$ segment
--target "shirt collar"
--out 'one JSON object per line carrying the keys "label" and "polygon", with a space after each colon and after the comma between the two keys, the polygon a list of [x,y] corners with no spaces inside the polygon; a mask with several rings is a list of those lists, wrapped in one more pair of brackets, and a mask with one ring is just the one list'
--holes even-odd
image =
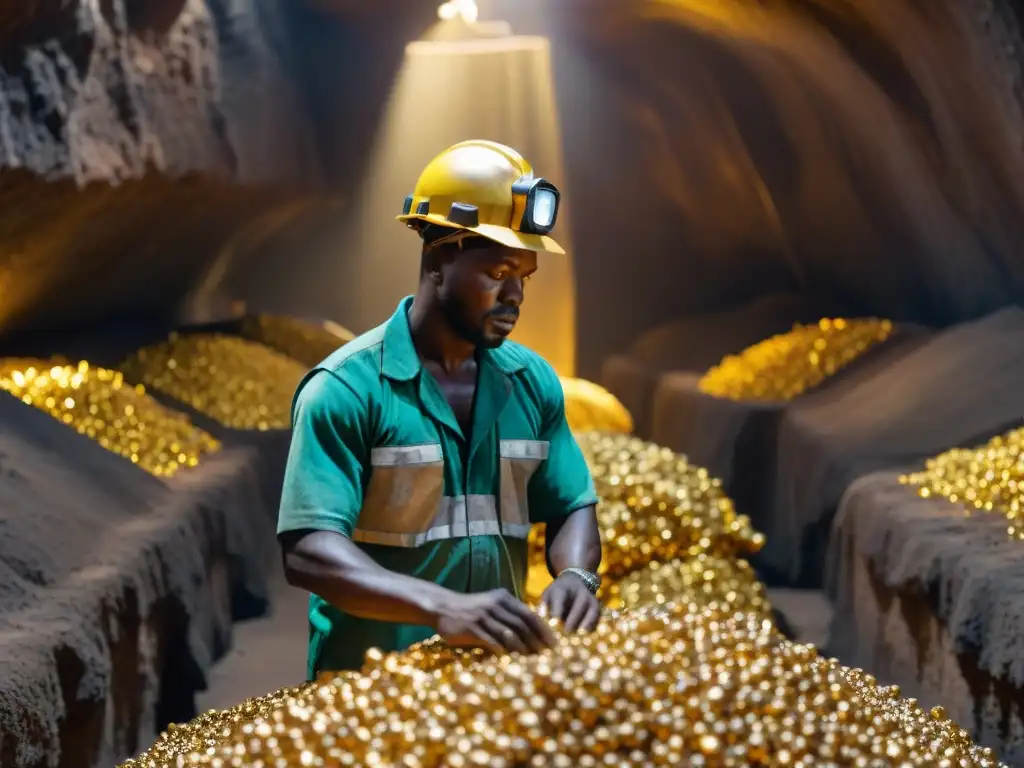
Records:
{"label": "shirt collar", "polygon": [[408,311],[414,297],[407,295],[400,303],[386,325],[384,334],[381,373],[392,380],[408,381],[416,377],[421,369],[421,363],[412,340],[408,317]]}
{"label": "shirt collar", "polygon": [[[414,379],[420,372],[422,365],[413,343],[408,317],[408,312],[413,300],[413,296],[406,296],[399,304],[391,318],[387,322],[384,334],[381,369],[383,375],[393,380],[406,381]],[[481,354],[481,360],[492,365],[506,375],[512,375],[526,367],[526,358],[522,348],[515,344],[507,342],[498,348],[483,350]]]}

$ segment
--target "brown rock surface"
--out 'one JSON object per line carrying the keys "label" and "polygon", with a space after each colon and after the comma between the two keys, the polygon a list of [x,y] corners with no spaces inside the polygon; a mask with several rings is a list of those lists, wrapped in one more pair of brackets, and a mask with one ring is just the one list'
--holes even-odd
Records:
{"label": "brown rock surface", "polygon": [[1024,572],[1019,543],[1008,536],[1006,518],[997,513],[966,516],[962,507],[941,498],[920,498],[912,488],[899,484],[897,474],[886,472],[866,475],[851,485],[842,500],[830,543],[826,587],[835,604],[827,650],[847,664],[866,668],[887,683],[900,685],[904,695],[918,697],[925,706],[941,705],[980,742],[993,747],[1010,766],[1024,765],[1024,658],[1020,645],[1024,630]]}
{"label": "brown rock surface", "polygon": [[77,0],[28,4],[0,21],[0,243],[0,331],[64,327],[119,313],[173,312],[175,305],[201,278],[210,262],[244,224],[287,202],[305,199],[317,185],[317,157],[303,98],[289,74],[291,43],[282,35],[280,10],[275,2],[207,3],[202,0],[151,0],[144,2]]}
{"label": "brown rock surface", "polygon": [[194,716],[194,692],[203,687],[208,667],[230,646],[232,620],[263,611],[267,597],[267,570],[275,560],[274,528],[256,449],[234,446],[165,484],[31,407],[0,393],[0,764],[21,767],[109,765],[134,753],[162,725]]}

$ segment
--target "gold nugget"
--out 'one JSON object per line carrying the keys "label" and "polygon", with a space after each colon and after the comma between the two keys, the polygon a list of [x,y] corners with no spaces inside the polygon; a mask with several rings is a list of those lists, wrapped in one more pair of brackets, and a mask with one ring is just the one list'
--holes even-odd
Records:
{"label": "gold nugget", "polygon": [[736,513],[732,501],[725,493],[718,478],[711,477],[705,468],[690,464],[686,457],[662,447],[630,436],[583,432],[577,438],[590,466],[601,505],[604,542],[622,552],[623,561],[617,571],[622,574],[653,560],[665,561],[685,552],[695,554],[706,550],[725,554],[752,554],[764,547],[763,535],[753,529],[748,517]]}
{"label": "gold nugget", "polygon": [[674,603],[686,605],[690,610],[698,612],[706,608],[725,615],[737,612],[756,614],[766,619],[772,619],[772,611],[764,588],[753,569],[745,560],[702,553],[692,557],[676,559],[665,563],[653,562],[644,568],[610,584],[607,590],[606,604],[615,609],[631,609],[660,606]]}
{"label": "gold nugget", "polygon": [[564,377],[560,377],[565,399],[565,408],[567,420],[571,430],[578,432],[595,430],[616,433],[632,433],[634,426],[632,416],[619,400],[606,389],[595,383],[584,379]]}
{"label": "gold nugget", "polygon": [[[763,535],[754,530],[746,516],[736,514],[731,500],[725,494],[718,479],[710,476],[706,469],[690,464],[685,456],[628,435],[593,432],[575,434],[591,470],[599,498],[598,515],[604,549],[600,572],[608,579],[617,579],[653,563],[710,553],[729,557],[755,553],[764,545]],[[545,561],[543,528],[537,527],[531,533],[529,541],[529,569],[526,593],[535,600],[551,581]]]}
{"label": "gold nugget", "polygon": [[[676,454],[624,435],[579,434],[601,497],[608,580],[603,599],[611,606],[594,634],[561,634],[557,647],[536,656],[494,656],[480,650],[454,650],[437,638],[392,655],[370,650],[362,671],[323,676],[319,681],[252,700],[225,712],[211,712],[161,735],[155,746],[125,768],[161,766],[400,766],[404,768],[663,766],[737,766],[893,765],[962,768],[999,765],[991,751],[978,746],[938,708],[927,711],[861,672],[820,657],[814,647],[786,642],[774,627],[762,586],[739,554],[755,550],[762,540],[732,508],[717,482]],[[530,555],[534,565],[544,556],[536,541]]]}

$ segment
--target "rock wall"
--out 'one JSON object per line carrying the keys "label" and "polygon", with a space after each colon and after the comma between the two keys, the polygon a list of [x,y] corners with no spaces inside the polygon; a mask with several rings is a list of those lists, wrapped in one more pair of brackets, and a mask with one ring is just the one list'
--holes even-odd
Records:
{"label": "rock wall", "polygon": [[117,313],[173,312],[177,301],[199,281],[215,255],[247,221],[316,190],[319,164],[303,96],[290,69],[291,43],[284,34],[279,6],[271,0],[208,3],[203,0],[76,0],[64,3],[27,4],[21,12],[1,20],[3,54],[0,58],[0,297],[0,331],[70,326]]}
{"label": "rock wall", "polygon": [[[579,373],[594,379],[602,360],[648,330],[673,320],[742,304],[766,293],[809,293],[824,306],[937,326],[977,317],[1022,297],[1024,264],[1015,246],[1024,236],[1021,37],[1013,0],[919,3],[908,0],[782,0],[709,4],[678,0],[493,0],[480,3],[482,16],[508,19],[517,32],[546,34],[552,41],[578,277]],[[431,24],[434,4],[401,0],[385,8],[340,0],[147,0],[78,0],[31,5],[0,20],[4,31],[0,153],[0,332],[73,325],[116,313],[174,312],[188,295],[241,297],[257,309],[325,316],[360,331],[380,320],[390,307],[352,311],[362,280],[344,255],[354,245],[356,198],[375,169],[367,157],[407,43]]]}
{"label": "rock wall", "polygon": [[[614,188],[616,203],[590,237],[576,225],[577,246],[596,267],[580,273],[580,293],[590,297],[578,321],[589,337],[623,348],[641,331],[681,315],[702,313],[781,286],[808,292],[837,306],[924,324],[944,324],[976,316],[1022,295],[1024,264],[1015,245],[1021,233],[1020,31],[1004,0],[960,2],[730,2],[710,4],[667,0],[632,4],[602,2],[586,15],[580,2],[561,3],[551,11],[559,36],[575,45],[561,88],[567,93],[586,81],[609,106],[569,109],[565,114],[570,179],[598,175],[604,183],[575,184],[575,212],[598,209]],[[620,303],[632,307],[628,315],[606,311]]]}
{"label": "rock wall", "polygon": [[[516,32],[545,34],[552,39],[580,302],[577,319],[579,374],[595,378],[602,359],[625,348],[641,333],[674,320],[743,304],[767,293],[809,293],[830,312],[877,314],[930,326],[974,318],[1020,297],[1024,268],[1013,245],[1024,233],[1020,116],[1019,29],[1008,0],[932,3],[822,0],[698,3],[687,0],[575,0],[554,4],[536,0],[481,1],[481,17],[509,19]],[[232,284],[260,305],[281,312],[302,304],[361,331],[389,310],[351,312],[362,281],[344,257],[359,227],[342,215],[320,223],[316,239],[291,238],[287,261],[273,248],[254,255]],[[357,156],[378,129],[367,115],[376,116],[415,24],[402,28],[363,23],[378,48],[370,54],[353,45],[360,73],[378,61],[374,82],[356,82],[342,70],[318,73],[318,93],[332,106],[318,118],[335,139],[333,173],[343,174],[353,192],[375,170]],[[338,106],[348,100],[368,107],[357,115]]]}

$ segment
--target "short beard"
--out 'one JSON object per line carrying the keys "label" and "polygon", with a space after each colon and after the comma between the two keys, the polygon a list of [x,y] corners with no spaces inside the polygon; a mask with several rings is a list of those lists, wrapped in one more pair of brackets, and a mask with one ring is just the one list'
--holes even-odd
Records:
{"label": "short beard", "polygon": [[505,340],[501,337],[488,337],[484,332],[482,327],[473,327],[466,319],[467,315],[463,302],[456,296],[452,295],[448,297],[439,297],[439,305],[441,312],[452,331],[460,338],[479,348],[491,349],[500,346]]}

